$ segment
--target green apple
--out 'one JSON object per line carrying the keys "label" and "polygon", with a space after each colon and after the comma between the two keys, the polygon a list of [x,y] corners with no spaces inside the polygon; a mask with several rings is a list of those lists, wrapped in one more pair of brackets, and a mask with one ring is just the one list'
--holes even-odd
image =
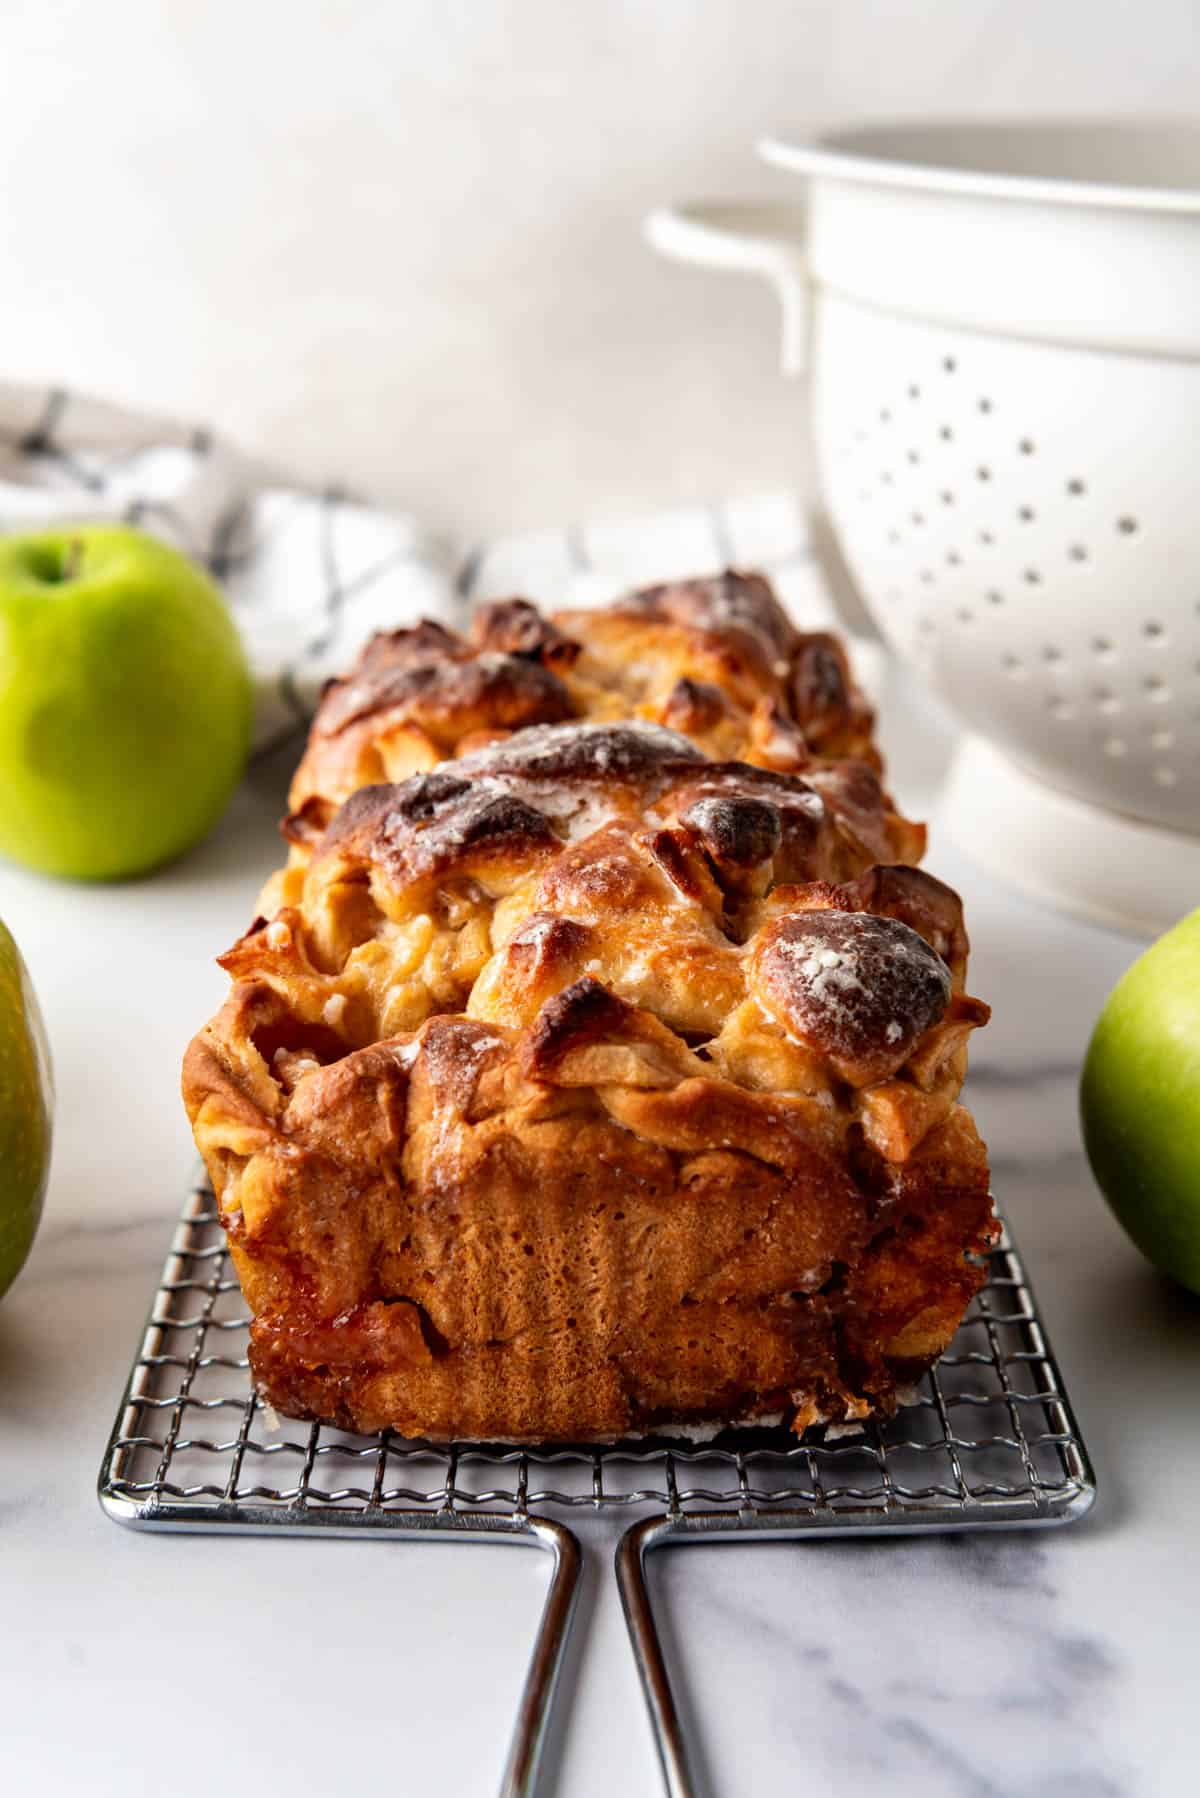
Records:
{"label": "green apple", "polygon": [[36,1001],[17,947],[4,924],[0,921],[0,1297],[21,1269],[31,1246],[42,1209],[50,1156],[52,1093],[48,1054]]}
{"label": "green apple", "polygon": [[1096,1180],[1119,1221],[1150,1262],[1194,1291],[1200,1292],[1200,910],[1196,910],[1167,932],[1132,965],[1110,994],[1093,1033],[1081,1080],[1081,1112],[1085,1144]]}
{"label": "green apple", "polygon": [[250,725],[250,680],[235,627],[216,584],[181,553],[133,528],[104,524],[56,528],[0,540],[0,852],[42,872],[92,881],[137,875],[179,854],[203,836],[220,815],[245,765]]}

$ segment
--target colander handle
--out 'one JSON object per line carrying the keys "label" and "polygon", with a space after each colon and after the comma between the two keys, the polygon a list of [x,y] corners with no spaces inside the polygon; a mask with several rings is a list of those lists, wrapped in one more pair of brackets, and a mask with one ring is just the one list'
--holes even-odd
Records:
{"label": "colander handle", "polygon": [[659,252],[674,260],[704,267],[758,274],[769,280],[776,289],[782,312],[782,369],[787,376],[803,373],[806,362],[809,308],[807,269],[804,252],[805,214],[797,206],[730,202],[694,202],[655,210],[646,217],[643,228],[646,239]]}

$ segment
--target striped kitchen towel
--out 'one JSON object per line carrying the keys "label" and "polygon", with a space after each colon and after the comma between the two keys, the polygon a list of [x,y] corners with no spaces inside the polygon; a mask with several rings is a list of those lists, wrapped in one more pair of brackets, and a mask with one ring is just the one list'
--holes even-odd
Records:
{"label": "striped kitchen towel", "polygon": [[[568,525],[465,547],[440,540],[405,513],[365,503],[338,489],[306,490],[201,428],[135,413],[81,395],[0,384],[0,528],[13,531],[57,519],[121,519],[159,534],[208,566],[223,585],[237,619],[257,681],[256,746],[263,751],[305,726],[323,680],[344,668],[370,633],[428,617],[453,627],[474,601],[518,594],[549,605],[597,605],[636,585],[738,565],[767,572],[799,626],[816,629],[835,624],[834,604],[814,556],[803,508],[791,493],[681,509],[624,523]],[[859,668],[870,686],[872,667]]]}

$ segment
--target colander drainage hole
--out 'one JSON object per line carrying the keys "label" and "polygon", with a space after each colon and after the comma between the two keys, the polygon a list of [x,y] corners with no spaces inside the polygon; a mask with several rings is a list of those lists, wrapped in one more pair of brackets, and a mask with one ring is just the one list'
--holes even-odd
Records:
{"label": "colander drainage hole", "polygon": [[939,496],[942,504],[946,506],[952,506],[955,502],[955,498],[954,493],[950,490],[942,490]]}
{"label": "colander drainage hole", "polygon": [[1164,625],[1160,622],[1155,620],[1147,620],[1143,626],[1143,635],[1149,641],[1161,644],[1165,640],[1166,632]]}
{"label": "colander drainage hole", "polygon": [[976,470],[976,478],[983,483],[991,480],[991,469],[985,465],[979,465]]}
{"label": "colander drainage hole", "polygon": [[1105,636],[1097,636],[1092,639],[1091,646],[1094,653],[1098,656],[1108,658],[1114,654],[1114,643]]}
{"label": "colander drainage hole", "polygon": [[992,412],[993,408],[993,404],[990,398],[985,397],[981,397],[978,401],[978,410],[983,414],[988,414]]}
{"label": "colander drainage hole", "polygon": [[1069,549],[1069,556],[1073,561],[1082,562],[1087,559],[1088,553],[1086,546],[1079,544],[1072,544]]}
{"label": "colander drainage hole", "polygon": [[1086,487],[1084,481],[1079,478],[1071,478],[1066,485],[1066,490],[1069,495],[1077,497],[1083,495],[1086,491]]}
{"label": "colander drainage hole", "polygon": [[957,367],[957,363],[955,358],[951,356],[947,356],[943,358],[942,366],[945,372],[952,373],[956,371]]}
{"label": "colander drainage hole", "polygon": [[1061,649],[1052,645],[1046,645],[1042,651],[1042,658],[1048,664],[1055,664],[1059,662],[1063,659],[1063,653]]}
{"label": "colander drainage hole", "polygon": [[1033,585],[1041,584],[1041,574],[1036,568],[1028,567],[1023,572],[1023,578],[1026,584]]}
{"label": "colander drainage hole", "polygon": [[942,440],[948,442],[952,441],[954,436],[953,429],[947,425],[943,425],[939,431],[939,435]]}
{"label": "colander drainage hole", "polygon": [[1174,787],[1177,783],[1177,776],[1175,771],[1168,767],[1160,766],[1153,769],[1153,777],[1156,783],[1165,788]]}
{"label": "colander drainage hole", "polygon": [[1169,689],[1166,682],[1161,676],[1151,675],[1143,679],[1143,689],[1153,703],[1165,703],[1169,698]]}
{"label": "colander drainage hole", "polygon": [[1175,733],[1169,729],[1157,729],[1151,732],[1149,740],[1152,748],[1159,750],[1167,750],[1173,747],[1175,742]]}
{"label": "colander drainage hole", "polygon": [[[982,530],[978,535],[980,543],[985,546],[991,546],[994,542],[994,536],[990,531]],[[1200,611],[1200,605],[1199,603],[1196,610]]]}
{"label": "colander drainage hole", "polygon": [[1021,439],[1018,444],[1019,453],[1026,455],[1032,455],[1035,451],[1035,445],[1032,439],[1026,437]]}
{"label": "colander drainage hole", "polygon": [[989,604],[996,606],[1004,605],[1004,595],[998,590],[992,589],[987,591],[985,596]]}
{"label": "colander drainage hole", "polygon": [[1121,703],[1119,699],[1111,689],[1104,686],[1098,686],[1093,689],[1093,697],[1101,711],[1110,714],[1118,712],[1121,708]]}
{"label": "colander drainage hole", "polygon": [[1117,523],[1117,529],[1121,534],[1128,535],[1135,533],[1138,528],[1137,520],[1133,516],[1126,515],[1118,518]]}
{"label": "colander drainage hole", "polygon": [[1048,702],[1048,708],[1053,716],[1063,721],[1069,721],[1075,717],[1075,708],[1068,700],[1060,696],[1054,696]]}
{"label": "colander drainage hole", "polygon": [[916,400],[920,398],[921,388],[916,384],[910,384],[907,390],[908,396],[911,400]]}
{"label": "colander drainage hole", "polygon": [[1106,739],[1103,746],[1105,754],[1115,759],[1123,757],[1127,754],[1127,745],[1124,739],[1114,736]]}
{"label": "colander drainage hole", "polygon": [[1017,516],[1020,521],[1025,522],[1032,522],[1036,515],[1033,507],[1025,505],[1018,508]]}

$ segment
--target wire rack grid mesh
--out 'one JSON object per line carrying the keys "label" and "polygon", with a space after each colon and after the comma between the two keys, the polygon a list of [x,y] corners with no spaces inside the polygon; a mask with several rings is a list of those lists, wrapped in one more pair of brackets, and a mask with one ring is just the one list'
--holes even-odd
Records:
{"label": "wire rack grid mesh", "polygon": [[1090,1464],[1016,1248],[1006,1230],[992,1253],[988,1283],[973,1302],[950,1348],[891,1421],[799,1440],[780,1430],[732,1430],[707,1443],[654,1440],[536,1450],[491,1443],[436,1445],[384,1434],[370,1438],[277,1418],[253,1389],[247,1356],[249,1321],[210,1189],[200,1183],[188,1195],[100,1471],[100,1502],[117,1521],[145,1528],[357,1535],[364,1530],[401,1537],[524,1542],[552,1552],[554,1565],[501,1788],[503,1798],[526,1798],[534,1791],[542,1745],[579,1587],[580,1545],[567,1524],[607,1511],[630,1519],[617,1550],[617,1578],[669,1795],[690,1798],[697,1791],[644,1576],[646,1552],[663,1544],[715,1539],[951,1530],[1067,1522],[1086,1513],[1096,1493]]}
{"label": "wire rack grid mesh", "polygon": [[369,1438],[277,1418],[253,1392],[246,1355],[249,1322],[209,1189],[198,1185],[187,1200],[105,1461],[101,1495],[126,1521],[153,1522],[267,1509],[297,1517],[335,1509],[344,1520],[377,1521],[392,1512],[414,1510],[457,1517],[643,1508],[680,1518],[714,1506],[730,1508],[750,1526],[761,1513],[787,1511],[796,1528],[835,1524],[847,1513],[875,1511],[880,1526],[1066,1519],[1088,1503],[1094,1488],[1086,1455],[1015,1248],[1007,1234],[993,1253],[989,1283],[973,1303],[951,1348],[892,1421],[803,1443],[779,1430],[744,1430],[701,1444],[656,1441],[532,1450],[485,1444],[433,1445],[385,1435]]}

